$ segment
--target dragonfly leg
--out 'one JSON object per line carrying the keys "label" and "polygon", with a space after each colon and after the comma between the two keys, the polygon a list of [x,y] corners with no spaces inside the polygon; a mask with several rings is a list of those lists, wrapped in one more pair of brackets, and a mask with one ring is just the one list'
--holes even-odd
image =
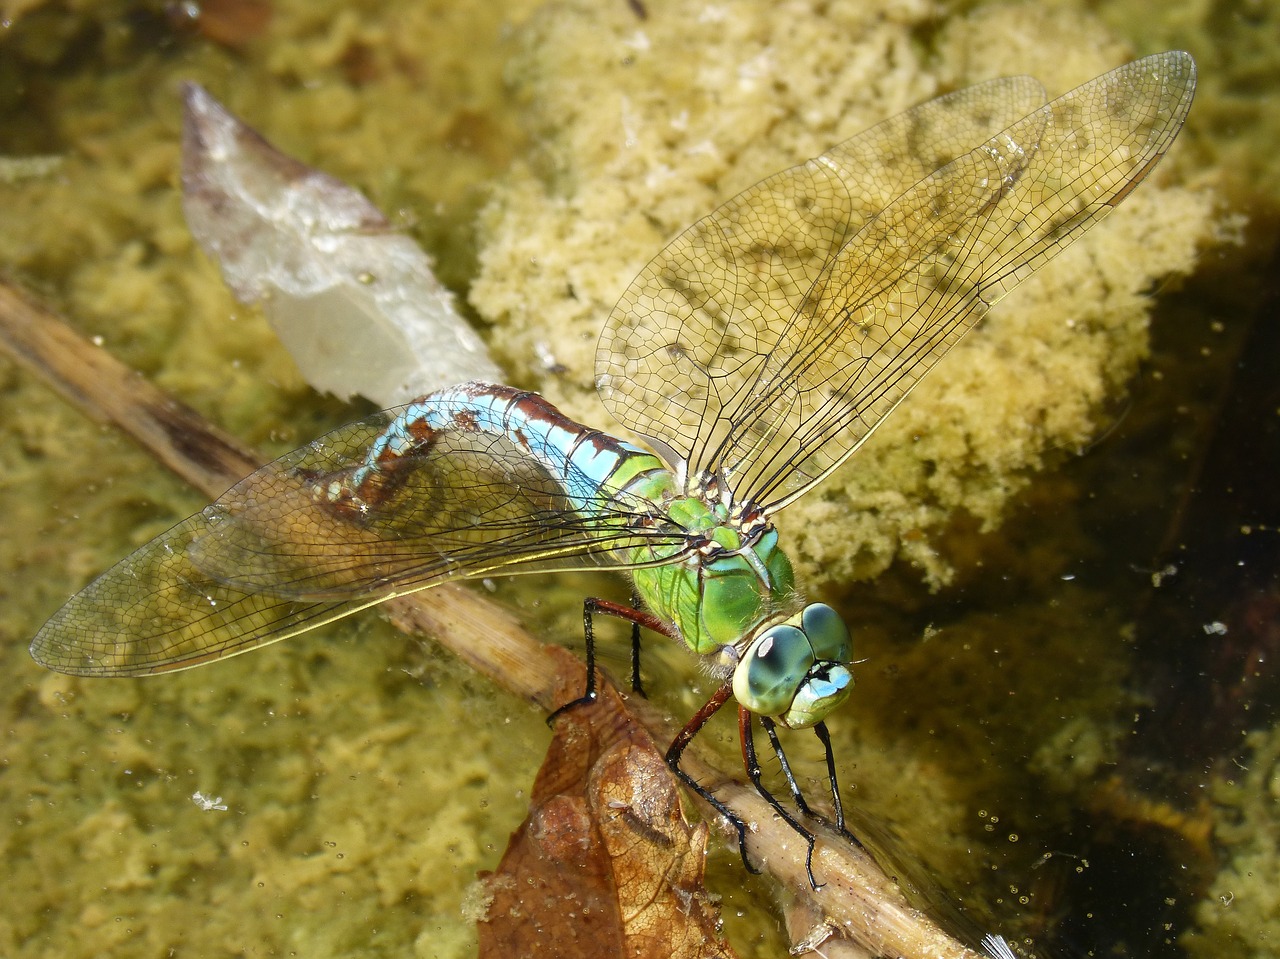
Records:
{"label": "dragonfly leg", "polygon": [[[640,671],[641,650],[640,645],[640,622],[632,620],[631,633],[631,687],[633,692],[641,697],[645,697]],[[639,608],[640,598],[634,590],[632,596],[632,605],[635,610]]]}
{"label": "dragonfly leg", "polygon": [[594,618],[596,614],[610,615],[632,623],[632,687],[638,692],[643,692],[639,687],[639,631],[642,626],[666,636],[671,636],[671,628],[661,620],[651,614],[633,607],[594,597],[588,597],[583,604],[584,635],[587,679],[583,694],[553,710],[546,719],[548,725],[553,725],[556,718],[568,710],[594,702],[596,697]]}
{"label": "dragonfly leg", "polygon": [[562,714],[577,707],[594,703],[596,698],[595,657],[595,643],[593,625],[593,614],[598,611],[596,607],[597,600],[591,596],[584,601],[583,614],[586,667],[586,682],[582,695],[559,706],[546,717],[547,726],[553,726],[556,719]]}
{"label": "dragonfly leg", "polygon": [[823,745],[829,785],[834,813],[833,821],[813,810],[804,798],[776,732],[776,724],[767,717],[761,716],[760,721],[769,737],[772,749],[779,760],[783,773],[798,809],[805,817],[828,825],[857,847],[861,848],[862,844],[846,827],[833,750],[828,729],[822,721],[812,727],[817,737]]}
{"label": "dragonfly leg", "polygon": [[776,731],[776,724],[768,717],[760,716],[760,723],[766,732],[775,755],[778,759],[785,779],[798,809],[802,815],[811,818],[815,818],[815,814],[804,798]]}
{"label": "dragonfly leg", "polygon": [[679,732],[669,747],[665,758],[669,767],[679,780],[717,810],[733,827],[737,833],[742,860],[748,872],[757,874],[761,871],[753,866],[748,856],[746,845],[747,824],[727,806],[680,767],[680,760],[687,746],[706,724],[732,696],[732,680],[724,683]]}
{"label": "dragonfly leg", "polygon": [[[755,748],[752,728],[754,714],[739,705],[739,726],[744,764],[747,774],[758,793],[783,820],[789,826],[804,839],[807,845],[806,860],[806,872],[811,886],[815,891],[824,885],[817,882],[812,872],[812,861],[816,839],[815,835],[786,810],[762,782],[762,771]],[[792,794],[803,814],[812,817],[812,812],[803,798],[770,720],[760,717],[774,749],[780,760]]]}
{"label": "dragonfly leg", "polygon": [[828,779],[835,816],[834,826],[837,831],[857,847],[862,849],[862,843],[848,830],[845,821],[842,803],[840,795],[834,756],[829,733],[824,721],[818,722],[812,727],[816,735],[823,744],[828,775]]}

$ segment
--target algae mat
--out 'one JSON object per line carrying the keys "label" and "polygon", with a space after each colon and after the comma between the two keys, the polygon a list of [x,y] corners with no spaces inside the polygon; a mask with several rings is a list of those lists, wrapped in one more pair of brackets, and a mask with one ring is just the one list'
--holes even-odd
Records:
{"label": "algae mat", "polygon": [[[517,384],[538,389],[576,418],[606,426],[591,386],[595,334],[616,295],[673,232],[740,188],[943,89],[1005,73],[1033,73],[1055,94],[1138,54],[1178,44],[1213,51],[1244,42],[1188,8],[1162,21],[1106,24],[1070,5],[986,4],[958,16],[930,3],[664,4],[614,3],[507,4],[481,13],[459,4],[305,5],[205,4],[212,15],[193,29],[146,5],[108,4],[78,15],[61,5],[24,4],[0,44],[0,152],[27,162],[5,164],[0,265],[49,297],[89,336],[253,445],[283,452],[358,412],[310,395],[258,315],[235,306],[183,227],[176,192],[180,81],[193,78],[295,155],[359,186],[424,242]],[[0,778],[10,893],[0,918],[0,948],[8,955],[464,955],[475,950],[465,904],[477,870],[493,867],[519,818],[546,734],[540,717],[370,619],[206,670],[145,682],[78,682],[37,672],[24,643],[63,598],[112,561],[202,504],[120,439],[69,412],[44,389],[6,364],[0,367],[4,536],[4,776]],[[1123,632],[1131,612],[1075,591],[1064,598],[1023,587],[1002,608],[956,611],[1008,543],[1036,588],[1061,581],[1060,548],[977,534],[1015,509],[1056,513],[1069,486],[1033,476],[1094,436],[1146,353],[1150,286],[1190,268],[1221,232],[1219,181],[1205,171],[1224,158],[1197,133],[1162,182],[1145,186],[1106,225],[1003,305],[964,362],[948,362],[832,484],[781,520],[812,590],[865,612],[856,640],[869,661],[837,729],[851,801],[986,929],[1035,937],[1054,913],[1056,891],[1035,885],[1049,871],[1067,888],[1081,872],[1034,867],[1048,849],[1038,827],[1068,815],[1074,788],[1115,758],[1115,707],[1126,698]],[[580,598],[587,589],[622,598],[617,582],[577,579],[496,589],[548,635],[575,643]],[[744,883],[729,854],[713,865],[742,954],[779,954],[768,891]],[[1239,145],[1232,167],[1259,184],[1276,183],[1258,150]],[[1011,786],[1029,778],[1058,790],[1034,815]],[[1210,79],[1191,123],[1224,116]],[[877,593],[854,585],[890,568]]]}

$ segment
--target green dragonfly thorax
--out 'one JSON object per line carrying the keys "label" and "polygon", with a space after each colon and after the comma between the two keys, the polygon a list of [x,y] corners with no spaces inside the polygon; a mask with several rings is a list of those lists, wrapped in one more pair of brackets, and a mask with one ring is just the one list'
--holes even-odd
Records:
{"label": "green dragonfly thorax", "polygon": [[[665,469],[655,470],[643,453],[620,472],[631,479],[626,491],[656,504],[667,521],[684,531],[689,548],[682,559],[662,565],[642,566],[631,571],[635,589],[648,609],[674,626],[682,640],[696,653],[717,658],[721,676],[733,675],[734,696],[744,708],[797,729],[814,725],[848,697],[853,682],[849,669],[851,646],[847,627],[834,610],[820,603],[804,606],[795,588],[792,564],[778,545],[778,534],[761,510],[735,505],[731,497],[719,493],[726,485],[704,477],[695,494],[683,494],[677,475]],[[635,547],[628,558],[635,563],[667,558],[652,546]]]}
{"label": "green dragonfly thorax", "polygon": [[848,629],[834,609],[818,603],[801,607],[789,559],[778,546],[776,530],[763,519],[734,519],[727,505],[688,495],[663,504],[667,517],[681,524],[701,546],[680,563],[638,568],[631,573],[638,593],[650,610],[675,625],[686,644],[698,654],[719,655],[725,676],[732,672],[735,699],[750,712],[771,717],[794,729],[815,725],[848,697],[853,683],[850,670],[851,646]]}
{"label": "green dragonfly thorax", "polygon": [[[635,589],[648,609],[675,626],[682,640],[696,653],[709,656],[731,646],[738,646],[766,620],[796,607],[794,577],[789,559],[778,547],[776,531],[764,521],[744,525],[724,502],[711,502],[699,495],[677,495],[675,477],[668,473],[661,477],[648,477],[643,488],[630,490],[658,502],[665,517],[683,530],[693,548],[683,560],[665,565],[645,566],[631,571]],[[634,562],[651,561],[661,555],[648,546],[639,546],[629,558]]]}

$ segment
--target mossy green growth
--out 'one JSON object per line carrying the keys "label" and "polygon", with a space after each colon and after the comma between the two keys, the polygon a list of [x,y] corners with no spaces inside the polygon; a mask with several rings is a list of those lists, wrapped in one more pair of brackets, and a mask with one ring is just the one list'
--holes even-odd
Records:
{"label": "mossy green growth", "polygon": [[1269,959],[1280,954],[1280,743],[1280,726],[1251,732],[1241,745],[1241,758],[1216,770],[1209,784],[1214,822],[1214,840],[1222,855],[1223,865],[1195,909],[1197,926],[1179,940],[1189,958],[1204,959],[1230,955],[1253,959]]}

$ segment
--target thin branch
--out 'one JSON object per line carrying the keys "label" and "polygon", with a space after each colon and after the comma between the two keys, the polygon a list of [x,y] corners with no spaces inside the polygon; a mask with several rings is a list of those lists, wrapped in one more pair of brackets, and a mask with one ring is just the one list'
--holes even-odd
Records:
{"label": "thin branch", "polygon": [[[18,361],[90,418],[111,423],[130,435],[157,460],[212,499],[258,467],[262,461],[242,445],[89,342],[14,286],[0,282],[0,344]],[[801,899],[808,900],[834,937],[856,943],[872,954],[924,959],[980,959],[945,933],[925,914],[909,906],[897,885],[865,852],[821,831],[812,866],[824,885],[817,891],[810,888],[805,869],[805,842],[780,820],[751,787],[718,767],[696,743],[686,754],[684,768],[750,825],[752,859]],[[552,650],[524,631],[508,611],[463,586],[448,584],[389,601],[380,608],[405,633],[428,636],[496,684],[548,711],[560,704],[561,688],[582,688],[581,672],[572,676]],[[627,705],[632,714],[659,742],[669,742],[677,731],[648,703],[633,696]]]}

